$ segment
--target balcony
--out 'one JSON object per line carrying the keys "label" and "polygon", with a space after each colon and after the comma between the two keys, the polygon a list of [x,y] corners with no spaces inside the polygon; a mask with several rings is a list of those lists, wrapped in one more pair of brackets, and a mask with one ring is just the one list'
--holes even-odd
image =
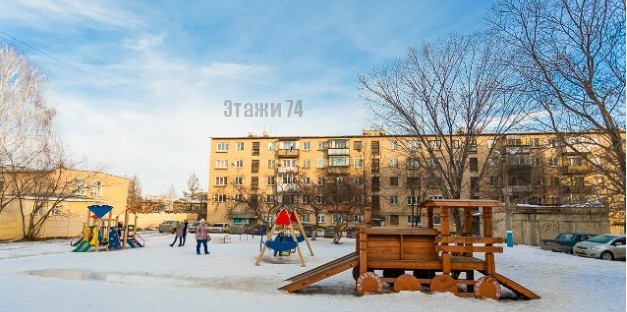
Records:
{"label": "balcony", "polygon": [[276,191],[280,193],[282,192],[293,191],[297,191],[298,189],[298,184],[292,183],[277,183],[276,186]]}
{"label": "balcony", "polygon": [[327,167],[327,173],[331,175],[346,175],[350,173],[350,169],[349,166],[331,166]]}
{"label": "balcony", "polygon": [[590,173],[592,169],[592,167],[588,165],[571,165],[569,166],[562,166],[561,171],[562,175],[581,175]]}
{"label": "balcony", "polygon": [[280,149],[276,151],[279,158],[298,158],[299,156],[299,150],[297,149]]}
{"label": "balcony", "polygon": [[329,148],[327,151],[328,155],[331,156],[348,156],[349,154],[349,149],[347,148]]}
{"label": "balcony", "polygon": [[297,167],[278,167],[277,169],[277,173],[280,174],[298,174],[299,172],[299,168]]}

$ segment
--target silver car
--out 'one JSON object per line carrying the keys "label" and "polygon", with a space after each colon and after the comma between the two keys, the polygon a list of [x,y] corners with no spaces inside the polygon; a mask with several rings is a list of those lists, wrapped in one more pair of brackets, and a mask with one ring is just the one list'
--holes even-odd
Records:
{"label": "silver car", "polygon": [[626,259],[626,246],[625,248],[626,239],[625,235],[604,234],[602,235],[595,236],[587,240],[576,243],[573,248],[574,254],[585,257],[599,258],[605,260],[622,259]]}

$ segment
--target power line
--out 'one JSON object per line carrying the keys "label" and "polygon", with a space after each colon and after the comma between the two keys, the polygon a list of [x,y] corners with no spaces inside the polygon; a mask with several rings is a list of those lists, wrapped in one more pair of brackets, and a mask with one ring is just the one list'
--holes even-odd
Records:
{"label": "power line", "polygon": [[86,71],[59,58],[44,51],[32,45],[9,34],[1,30],[0,29],[0,34],[1,34],[10,39],[37,52],[46,56],[72,69],[77,71],[86,76],[96,81],[100,81],[104,83],[109,87],[113,89],[118,93],[127,95],[137,100],[143,101],[144,99],[135,94],[131,92],[121,88],[106,80],[102,78],[97,77]]}

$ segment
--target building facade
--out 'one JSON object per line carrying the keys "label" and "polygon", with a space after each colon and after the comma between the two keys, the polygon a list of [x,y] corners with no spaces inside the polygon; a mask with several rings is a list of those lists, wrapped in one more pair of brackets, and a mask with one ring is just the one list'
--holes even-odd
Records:
{"label": "building facade", "polygon": [[[454,135],[421,137],[388,135],[382,131],[366,130],[361,135],[280,137],[258,136],[212,138],[209,161],[208,218],[211,222],[228,222],[236,226],[260,222],[258,214],[253,213],[251,207],[260,207],[260,203],[266,203],[266,209],[278,206],[267,203],[285,202],[288,197],[289,207],[297,207],[303,221],[326,226],[332,224],[337,211],[325,206],[325,199],[320,196],[312,196],[303,190],[345,179],[361,187],[353,196],[362,207],[372,211],[374,225],[393,227],[420,226],[423,219],[418,204],[425,199],[460,198],[481,198],[502,200],[509,204],[556,205],[602,202],[607,188],[605,177],[595,172],[595,166],[604,162],[602,155],[595,155],[595,147],[602,138],[594,133],[575,134],[560,138],[550,133],[516,133],[504,135],[459,133]],[[621,224],[624,232],[624,207],[621,215],[611,220],[619,233]],[[313,209],[320,205],[324,209]]]}

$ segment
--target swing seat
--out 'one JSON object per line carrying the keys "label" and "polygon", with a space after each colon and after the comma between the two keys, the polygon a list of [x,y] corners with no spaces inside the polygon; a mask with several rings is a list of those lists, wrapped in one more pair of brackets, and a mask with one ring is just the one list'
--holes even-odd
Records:
{"label": "swing seat", "polygon": [[266,241],[265,243],[267,247],[278,252],[283,252],[291,250],[296,248],[298,244],[298,243],[294,241],[291,237],[285,237],[281,238],[277,236],[274,240],[270,241]]}

